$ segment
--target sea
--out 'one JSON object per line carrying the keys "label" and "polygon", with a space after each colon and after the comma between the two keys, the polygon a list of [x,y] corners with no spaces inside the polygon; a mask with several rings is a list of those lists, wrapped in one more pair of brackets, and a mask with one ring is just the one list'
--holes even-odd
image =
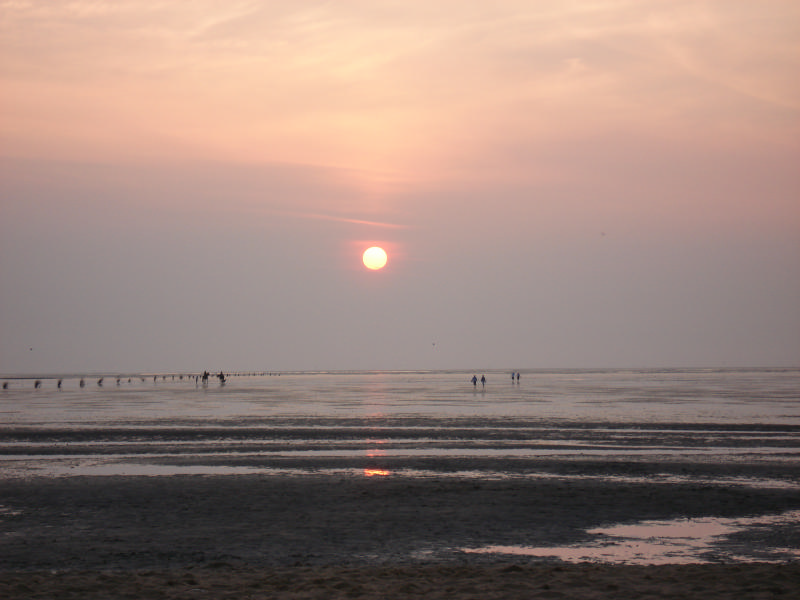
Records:
{"label": "sea", "polygon": [[[800,368],[728,368],[724,369],[624,369],[514,370],[233,372],[203,380],[198,373],[106,373],[0,377],[0,479],[15,477],[222,475],[260,474],[281,476],[327,474],[356,477],[451,477],[487,479],[595,477],[629,481],[687,482],[800,490]],[[560,550],[564,559],[637,561],[623,550],[633,534],[629,529],[627,540],[610,553],[609,535],[618,541],[624,538],[607,532],[595,558],[590,548]],[[696,538],[704,523],[638,523],[645,540],[657,531],[692,529]],[[641,543],[633,544],[640,559],[654,563],[665,553],[663,544],[648,554]],[[491,548],[470,551],[554,554],[557,549]],[[705,523],[711,538],[738,525],[718,519]],[[800,512],[764,517],[800,521]],[[700,551],[690,548],[685,551],[692,561]],[[672,547],[670,562],[678,560]]]}

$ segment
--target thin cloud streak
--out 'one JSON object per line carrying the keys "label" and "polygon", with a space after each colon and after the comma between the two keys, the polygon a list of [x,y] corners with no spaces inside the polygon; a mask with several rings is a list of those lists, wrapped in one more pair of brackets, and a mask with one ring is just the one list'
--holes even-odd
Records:
{"label": "thin cloud streak", "polygon": [[274,214],[278,214],[293,218],[323,220],[361,225],[373,227],[396,229],[406,229],[405,225],[393,223],[380,222],[349,218],[317,213],[305,213],[286,211],[275,211]]}

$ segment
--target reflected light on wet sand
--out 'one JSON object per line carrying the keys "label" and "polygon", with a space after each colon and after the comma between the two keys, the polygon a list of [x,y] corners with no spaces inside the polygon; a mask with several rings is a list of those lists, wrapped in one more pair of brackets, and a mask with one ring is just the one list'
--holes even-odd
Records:
{"label": "reflected light on wet sand", "polygon": [[[800,519],[800,511],[793,511],[784,514],[760,517],[735,519],[714,518],[694,519],[680,519],[672,521],[645,521],[638,523],[591,529],[586,532],[598,538],[585,546],[539,547],[509,546],[491,546],[474,549],[463,549],[468,553],[505,554],[546,558],[556,558],[568,563],[589,562],[646,565],[691,564],[711,562],[704,554],[713,551],[717,561],[720,557],[736,559],[714,545],[722,538],[744,530],[750,526],[762,526],[775,525]],[[784,550],[794,558],[800,557],[800,552],[793,550]],[[787,559],[783,557],[759,562],[782,562]]]}
{"label": "reflected light on wet sand", "polygon": [[388,470],[380,469],[364,469],[364,475],[367,477],[384,476],[388,476],[392,473]]}
{"label": "reflected light on wet sand", "polygon": [[[385,469],[369,468],[364,468],[364,475],[367,477],[381,477],[391,475],[390,471]],[[385,448],[372,448],[367,450],[366,455],[369,458],[384,457],[387,455]],[[387,440],[381,439],[368,439],[367,444],[375,444],[379,446],[387,443]]]}

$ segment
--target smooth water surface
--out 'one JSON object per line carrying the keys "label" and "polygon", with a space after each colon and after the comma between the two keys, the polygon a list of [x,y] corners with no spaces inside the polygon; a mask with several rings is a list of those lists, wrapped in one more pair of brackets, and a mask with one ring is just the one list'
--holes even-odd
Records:
{"label": "smooth water surface", "polygon": [[6,378],[8,389],[0,390],[0,414],[5,425],[80,426],[129,423],[152,424],[247,421],[278,418],[474,418],[485,417],[586,422],[616,422],[745,424],[749,423],[800,424],[800,369],[721,369],[666,370],[527,371],[513,384],[509,372],[488,372],[486,386],[470,384],[471,372],[400,372],[300,373],[265,376],[229,376],[226,385],[220,385],[214,377],[204,386],[192,376],[121,376],[105,375],[101,386],[96,383],[101,376],[84,377],[86,387],[80,388],[77,377],[63,379],[61,389],[56,388],[56,379],[40,379],[40,388],[34,389],[35,378],[20,379]]}
{"label": "smooth water surface", "polygon": [[[28,473],[53,474],[293,472],[297,470],[360,470],[421,475],[439,473],[484,476],[548,475],[554,462],[704,462],[711,465],[742,463],[775,464],[781,478],[762,481],[764,485],[787,485],[786,470],[800,454],[800,369],[667,370],[525,371],[518,382],[507,372],[488,372],[486,386],[470,383],[472,372],[401,372],[295,373],[275,375],[230,375],[224,385],[212,376],[207,386],[191,375],[102,375],[89,376],[62,378],[60,389],[55,378],[6,378],[7,389],[0,390],[0,459],[6,476]],[[633,472],[614,475],[642,476]],[[664,477],[681,476],[672,471]]]}

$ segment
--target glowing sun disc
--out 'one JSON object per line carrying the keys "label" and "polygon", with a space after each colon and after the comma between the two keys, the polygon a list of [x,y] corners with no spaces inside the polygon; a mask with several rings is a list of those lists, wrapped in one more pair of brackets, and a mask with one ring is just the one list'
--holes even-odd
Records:
{"label": "glowing sun disc", "polygon": [[373,246],[364,251],[362,258],[364,264],[368,269],[377,270],[383,268],[387,262],[387,254],[381,247]]}

